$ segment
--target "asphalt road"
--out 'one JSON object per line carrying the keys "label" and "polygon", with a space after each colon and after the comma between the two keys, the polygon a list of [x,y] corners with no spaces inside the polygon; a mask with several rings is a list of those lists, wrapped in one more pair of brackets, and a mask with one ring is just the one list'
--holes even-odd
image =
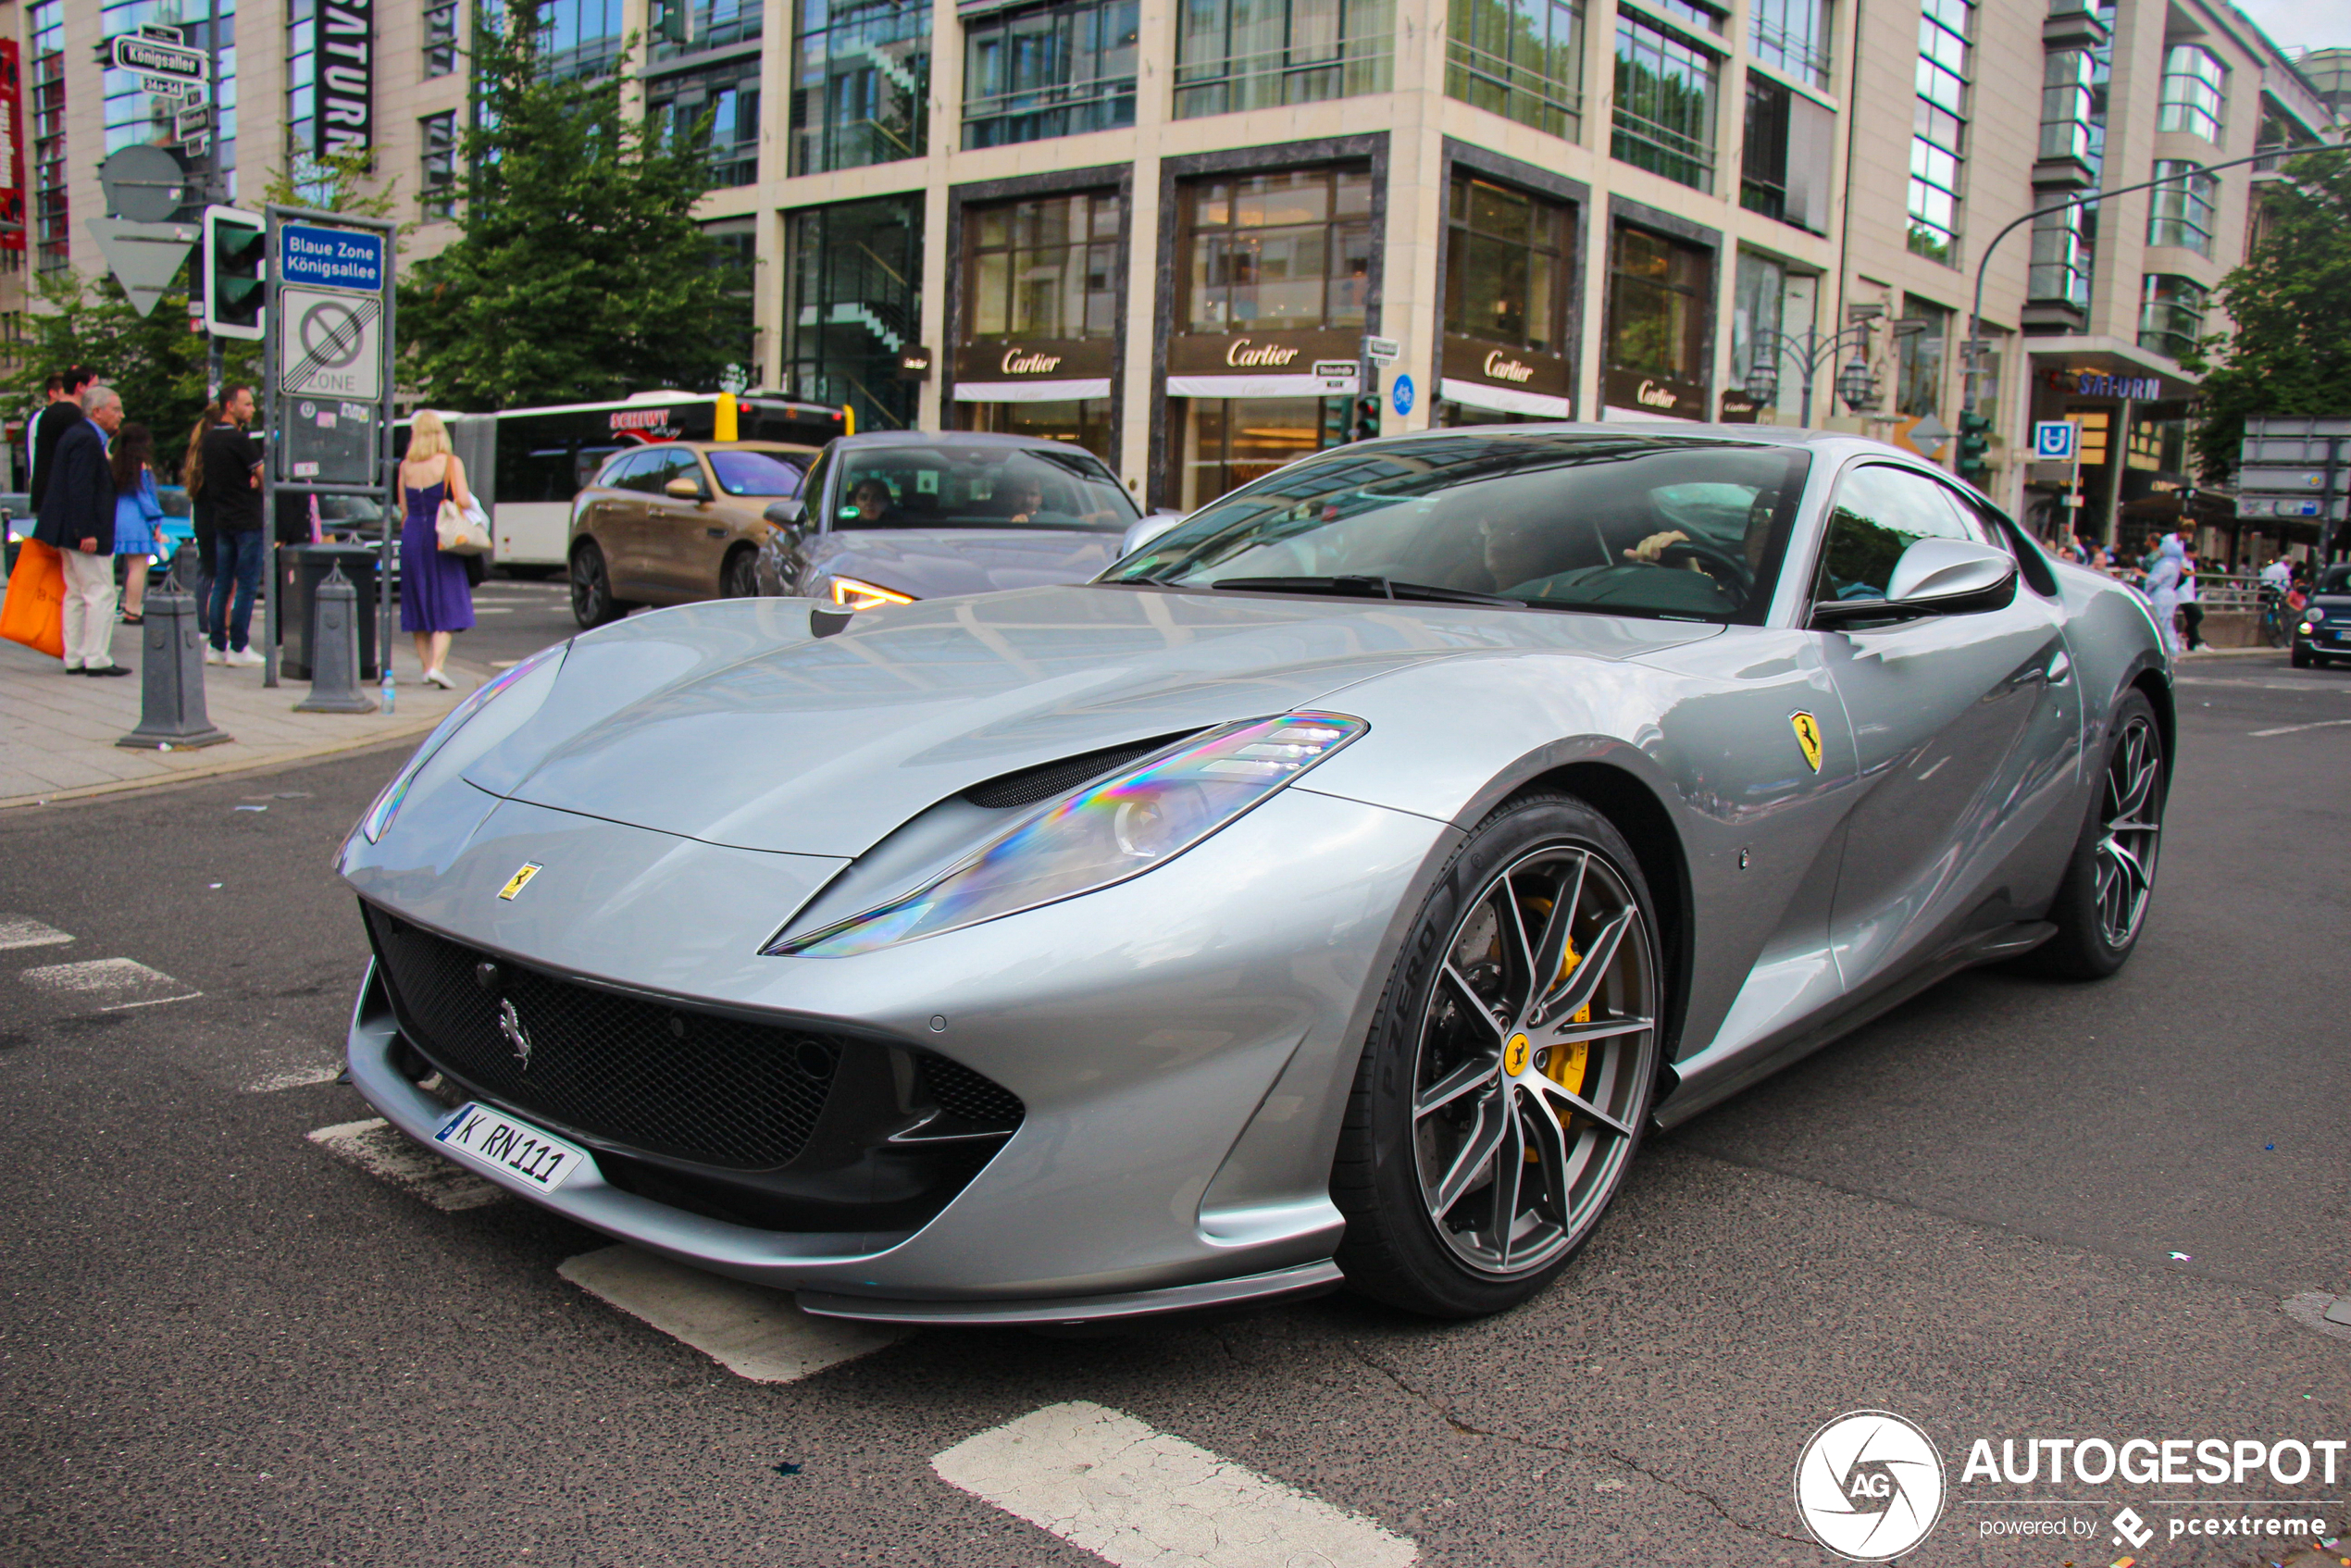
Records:
{"label": "asphalt road", "polygon": [[[2351,671],[2296,673],[2269,655],[2193,664],[2182,686],[2183,742],[2157,902],[2137,958],[2115,981],[2077,989],[1988,972],[1961,977],[1650,1147],[1601,1234],[1547,1296],[1506,1318],[1449,1327],[1408,1321],[1345,1296],[1101,1339],[931,1330],[789,1384],[754,1384],[557,1275],[603,1239],[510,1200],[447,1212],[335,1157],[306,1135],[371,1114],[330,1072],[365,952],[355,912],[327,869],[335,843],[399,759],[379,752],[280,773],[0,815],[0,912],[72,938],[0,951],[0,1563],[45,1564],[1087,1564],[1102,1559],[939,1477],[932,1456],[1044,1407],[1090,1400],[1411,1541],[1427,1564],[1825,1564],[1790,1505],[1791,1466],[1815,1426],[1855,1407],[1899,1412],[1941,1443],[1959,1500],[1908,1563],[2107,1564],[2126,1555],[2104,1522],[2124,1500],[2158,1523],[2174,1499],[2282,1500],[2351,1525],[2351,1485],[2007,1490],[2097,1506],[1992,1506],[1958,1478],[1972,1437],[2351,1437],[2351,1345],[2287,1316],[2288,1297],[2348,1292],[2342,1046]],[[462,653],[488,665],[564,634],[558,590],[500,585],[517,603]],[[1341,1563],[1350,1549],[1144,1557],[1143,1533],[1102,1545],[1112,1562]],[[2139,1564],[2272,1562],[2280,1548],[2158,1537]],[[2097,1529],[2079,1542],[1984,1538],[1984,1520],[2076,1514]],[[73,993],[26,970],[130,958]]]}

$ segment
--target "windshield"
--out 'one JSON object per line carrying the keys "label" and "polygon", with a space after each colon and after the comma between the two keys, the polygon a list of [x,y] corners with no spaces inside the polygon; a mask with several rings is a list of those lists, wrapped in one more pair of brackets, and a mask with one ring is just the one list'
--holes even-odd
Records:
{"label": "windshield", "polygon": [[796,496],[800,491],[803,468],[784,454],[741,450],[724,450],[706,453],[718,484],[728,494],[740,496]]}
{"label": "windshield", "polygon": [[2351,590],[2351,565],[2338,565],[2327,568],[2319,579],[2317,591],[2330,594],[2342,593]]}
{"label": "windshield", "polygon": [[1288,466],[1211,504],[1099,579],[1300,591],[1343,591],[1430,597],[1412,589],[1495,596],[1529,606],[1758,623],[1778,573],[1810,457],[1803,449],[1697,439],[1462,431],[1353,454],[1343,448]]}
{"label": "windshield", "polygon": [[1011,529],[1121,532],[1139,516],[1114,477],[1091,454],[975,444],[971,446],[888,446],[847,452],[832,528]]}

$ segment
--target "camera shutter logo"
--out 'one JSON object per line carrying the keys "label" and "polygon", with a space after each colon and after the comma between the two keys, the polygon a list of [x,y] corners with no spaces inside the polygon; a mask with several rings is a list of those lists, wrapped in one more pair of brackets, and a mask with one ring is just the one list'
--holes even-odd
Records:
{"label": "camera shutter logo", "polygon": [[1946,1473],[1938,1451],[1921,1427],[1900,1416],[1880,1411],[1856,1411],[1840,1416],[1821,1426],[1805,1445],[1794,1475],[1797,1511],[1815,1538],[1834,1554],[1860,1563],[1884,1562],[1910,1550],[1932,1531],[1946,1500]]}

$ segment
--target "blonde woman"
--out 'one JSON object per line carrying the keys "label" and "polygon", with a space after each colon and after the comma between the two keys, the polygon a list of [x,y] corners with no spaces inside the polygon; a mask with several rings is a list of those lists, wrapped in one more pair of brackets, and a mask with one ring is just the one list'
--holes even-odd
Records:
{"label": "blonde woman", "polygon": [[442,668],[454,632],[473,628],[475,618],[464,558],[441,552],[438,543],[438,512],[444,498],[467,506],[471,500],[462,462],[454,454],[442,419],[430,410],[421,410],[413,417],[409,445],[399,469],[404,513],[401,541],[400,601],[402,628],[414,635],[423,679],[448,690],[455,687]]}

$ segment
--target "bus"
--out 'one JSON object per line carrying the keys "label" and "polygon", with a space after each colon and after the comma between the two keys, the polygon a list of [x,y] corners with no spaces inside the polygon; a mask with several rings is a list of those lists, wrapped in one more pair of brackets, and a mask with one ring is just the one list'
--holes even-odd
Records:
{"label": "bus", "polygon": [[[670,391],[635,393],[625,400],[508,410],[479,415],[443,414],[453,442],[490,512],[494,564],[530,574],[566,566],[571,502],[613,454],[628,446],[678,441],[747,440],[821,446],[838,435],[854,433],[854,414],[843,407],[792,401],[769,393],[695,393]],[[397,451],[405,453],[409,421],[402,419],[394,441]]]}

